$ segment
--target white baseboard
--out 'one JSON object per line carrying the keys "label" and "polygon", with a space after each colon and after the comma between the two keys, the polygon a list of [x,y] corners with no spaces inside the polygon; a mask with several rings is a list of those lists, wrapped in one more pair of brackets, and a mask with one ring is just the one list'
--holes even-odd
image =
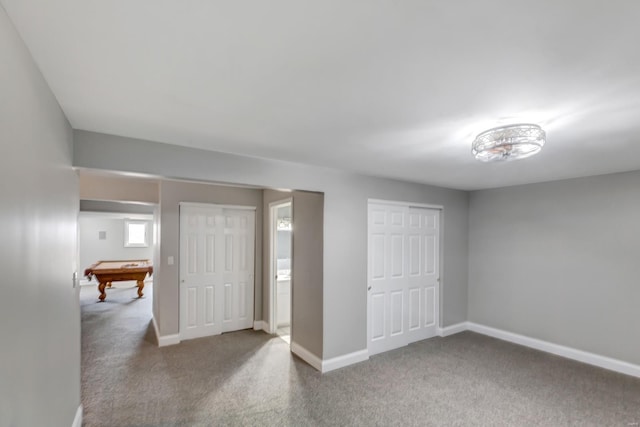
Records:
{"label": "white baseboard", "polygon": [[77,409],[73,422],[71,427],[82,427],[83,413],[83,409],[82,404],[80,404]]}
{"label": "white baseboard", "polygon": [[358,351],[354,352],[322,361],[321,366],[321,372],[324,373],[337,369],[351,365],[357,363],[368,360],[369,358],[368,349]]}
{"label": "white baseboard", "polygon": [[159,329],[155,316],[152,315],[152,322],[154,329],[155,334],[158,342],[160,341],[159,338],[160,338]]}
{"label": "white baseboard", "polygon": [[606,369],[640,378],[640,366],[616,359],[572,348],[525,336],[471,322],[467,322],[467,329],[471,331],[525,346],[578,361]]}
{"label": "white baseboard", "polygon": [[180,344],[180,338],[179,334],[161,336],[159,332],[159,328],[156,321],[155,316],[152,316],[152,321],[158,344],[159,347],[167,346],[171,345]]}
{"label": "white baseboard", "polygon": [[254,321],[254,324],[253,329],[256,330],[263,330],[267,332],[269,331],[268,323],[264,321],[260,320],[258,321]]}
{"label": "white baseboard", "polygon": [[438,328],[437,332],[438,336],[445,337],[462,332],[468,329],[468,325],[466,324],[469,322],[462,322],[442,328]]}
{"label": "white baseboard", "polygon": [[158,336],[158,346],[161,347],[166,346],[175,345],[180,343],[180,335],[178,334],[174,334],[172,335]]}
{"label": "white baseboard", "polygon": [[322,372],[322,360],[303,347],[296,343],[292,341],[290,347],[292,352],[294,353],[318,371]]}

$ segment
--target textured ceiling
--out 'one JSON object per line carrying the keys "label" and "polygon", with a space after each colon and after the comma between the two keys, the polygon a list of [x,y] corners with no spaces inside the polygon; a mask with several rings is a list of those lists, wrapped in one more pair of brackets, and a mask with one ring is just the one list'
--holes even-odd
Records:
{"label": "textured ceiling", "polygon": [[[640,169],[640,2],[636,0],[582,1],[367,1],[66,0],[0,0],[26,43],[74,128],[146,139],[213,150],[320,165],[460,189],[476,189]],[[493,126],[515,122],[534,122],[544,127],[549,139],[542,153],[524,161],[484,165],[471,158],[470,145],[474,135]]]}

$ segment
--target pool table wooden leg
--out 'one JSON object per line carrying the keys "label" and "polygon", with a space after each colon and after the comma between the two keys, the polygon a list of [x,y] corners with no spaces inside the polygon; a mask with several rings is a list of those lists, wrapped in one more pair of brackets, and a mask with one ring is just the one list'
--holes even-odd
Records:
{"label": "pool table wooden leg", "polygon": [[103,302],[106,297],[105,288],[107,284],[106,282],[100,282],[98,286],[98,289],[100,293],[99,300]]}
{"label": "pool table wooden leg", "polygon": [[138,289],[138,296],[140,299],[144,295],[142,291],[144,287],[144,282],[143,280],[139,280],[137,281]]}

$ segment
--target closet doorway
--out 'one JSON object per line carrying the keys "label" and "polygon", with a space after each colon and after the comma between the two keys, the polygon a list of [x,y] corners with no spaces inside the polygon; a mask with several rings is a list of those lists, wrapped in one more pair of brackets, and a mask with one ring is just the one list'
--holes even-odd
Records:
{"label": "closet doorway", "polygon": [[292,234],[293,230],[292,199],[290,198],[269,204],[271,248],[270,253],[271,276],[270,281],[270,311],[269,332],[277,335],[289,344],[291,340],[292,286]]}

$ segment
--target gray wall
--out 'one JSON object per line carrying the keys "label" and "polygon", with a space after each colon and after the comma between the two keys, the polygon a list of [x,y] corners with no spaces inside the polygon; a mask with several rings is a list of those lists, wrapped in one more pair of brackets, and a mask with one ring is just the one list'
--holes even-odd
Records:
{"label": "gray wall", "polygon": [[[324,193],[323,306],[323,354],[318,356],[327,359],[366,349],[367,226],[367,199],[372,198],[443,205],[443,293],[443,326],[465,321],[467,312],[467,260],[468,192],[346,173],[329,169],[279,161],[254,158],[181,147],[172,145],[83,131],[75,131],[74,165],[98,169],[137,172],[160,176],[209,181],[317,191]],[[161,268],[165,268],[166,256],[163,255]],[[177,246],[166,250],[177,251]]]}
{"label": "gray wall", "polygon": [[101,201],[140,202],[151,204],[157,204],[159,196],[158,184],[157,180],[146,179],[138,177],[125,177],[109,174],[95,174],[90,171],[79,170],[79,182],[80,198],[88,200]]}
{"label": "gray wall", "polygon": [[626,173],[474,192],[470,199],[470,243],[469,320],[485,325],[633,363],[640,364],[640,345],[638,340],[640,289],[640,172]]}
{"label": "gray wall", "polygon": [[[205,184],[173,181],[161,181],[160,186],[160,258],[161,274],[156,273],[154,265],[154,313],[161,335],[179,334],[179,202],[190,202],[250,206],[256,206],[255,255],[256,264],[255,277],[255,306],[254,311],[255,319],[262,318],[262,254],[262,190]],[[173,256],[175,261],[174,265],[167,265],[168,256]]]}
{"label": "gray wall", "polygon": [[84,200],[80,199],[80,212],[100,212],[140,214],[146,214],[153,215],[156,205],[157,204],[145,204],[111,201]]}
{"label": "gray wall", "polygon": [[77,176],[71,168],[72,150],[72,131],[64,115],[2,7],[0,8],[0,140],[4,152],[0,156],[0,233],[2,240],[0,259],[1,280],[0,291],[0,426],[70,426],[80,403],[80,325],[78,289],[72,286],[72,274],[76,269],[76,223],[79,202]]}
{"label": "gray wall", "polygon": [[301,346],[313,354],[318,355],[323,354],[323,222],[323,194],[317,193],[293,191],[292,216],[294,221],[292,239],[292,265],[291,288],[292,295],[291,330],[291,341]]}

